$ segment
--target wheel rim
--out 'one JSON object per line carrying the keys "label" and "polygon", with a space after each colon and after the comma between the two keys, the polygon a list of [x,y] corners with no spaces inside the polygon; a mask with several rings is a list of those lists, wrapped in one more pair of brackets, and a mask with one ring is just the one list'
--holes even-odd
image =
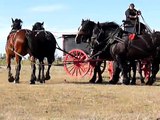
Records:
{"label": "wheel rim", "polygon": [[81,78],[86,75],[89,70],[90,66],[89,62],[85,62],[85,60],[89,59],[88,58],[87,54],[83,51],[79,49],[74,49],[70,51],[69,54],[66,55],[64,59],[64,68],[67,74],[73,77],[80,78]]}

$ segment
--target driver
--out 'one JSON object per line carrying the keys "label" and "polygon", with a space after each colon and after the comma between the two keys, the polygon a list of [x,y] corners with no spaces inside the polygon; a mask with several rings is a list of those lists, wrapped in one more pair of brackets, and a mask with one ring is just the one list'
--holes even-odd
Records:
{"label": "driver", "polygon": [[135,6],[132,2],[129,6],[129,7],[125,12],[126,17],[126,21],[127,21],[129,25],[133,26],[131,32],[129,29],[129,32],[133,33],[137,33],[138,31],[137,25],[139,24],[139,20],[138,16],[141,15],[141,11],[139,11],[135,9]]}

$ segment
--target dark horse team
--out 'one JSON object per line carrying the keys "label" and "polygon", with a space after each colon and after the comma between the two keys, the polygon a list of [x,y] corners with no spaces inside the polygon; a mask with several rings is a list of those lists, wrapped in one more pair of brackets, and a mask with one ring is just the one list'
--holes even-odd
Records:
{"label": "dark horse team", "polygon": [[[156,75],[159,69],[159,64],[160,60],[159,57],[160,51],[159,53],[160,41],[160,33],[159,31],[153,32],[150,30],[149,26],[148,26],[144,24],[139,21],[139,16],[140,16],[144,19],[141,14],[141,12],[136,10],[134,5],[135,4],[131,3],[125,13],[127,19],[122,21],[124,22],[121,26],[114,22],[96,23],[94,21],[86,20],[82,20],[81,25],[76,36],[75,42],[79,44],[79,43],[84,42],[88,42],[92,48],[93,50],[91,57],[93,59],[101,59],[110,60],[114,61],[113,75],[111,80],[108,82],[115,85],[118,81],[120,72],[122,72],[123,78],[123,83],[126,84],[130,84],[130,81],[133,85],[134,84],[136,83],[135,78],[135,74],[134,74],[132,82],[130,80],[129,68],[133,65],[135,69],[135,61],[138,60],[142,60],[148,58],[152,58],[151,62],[152,66],[151,71],[151,75],[146,84],[151,85],[155,82],[156,78]],[[102,81],[102,77],[100,67],[102,61],[97,61],[94,71],[94,74],[90,81],[92,83],[101,83]],[[136,71],[133,72],[136,73]]]}
{"label": "dark horse team", "polygon": [[[118,81],[120,72],[122,72],[123,78],[123,83],[126,84],[130,84],[130,79],[128,75],[128,62],[132,63],[133,61],[142,59],[150,57],[152,57],[152,74],[146,84],[151,85],[155,82],[156,78],[156,75],[159,69],[159,60],[158,58],[160,42],[160,31],[152,32],[147,29],[144,24],[141,28],[140,34],[134,33],[133,35],[132,33],[122,29],[117,23],[112,22],[100,23],[96,23],[92,21],[88,20],[82,20],[81,25],[77,34],[76,39],[75,38],[76,43],[87,42],[92,46],[93,50],[91,57],[91,58],[96,59],[114,60],[114,67],[112,80],[108,82],[115,85]],[[94,74],[90,81],[90,82],[95,83],[95,82],[100,83],[102,82],[102,77],[100,69],[100,66],[102,61],[97,61],[96,66],[94,70]],[[131,35],[135,37],[134,38],[129,36]]]}

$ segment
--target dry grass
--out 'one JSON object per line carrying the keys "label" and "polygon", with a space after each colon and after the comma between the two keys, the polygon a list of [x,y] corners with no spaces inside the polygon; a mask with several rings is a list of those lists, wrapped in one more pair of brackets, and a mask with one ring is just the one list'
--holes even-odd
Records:
{"label": "dry grass", "polygon": [[[29,85],[30,71],[30,66],[22,66],[22,70],[21,75],[20,84],[8,83],[7,78],[7,72],[3,65],[0,69],[0,120],[156,120],[156,118],[160,117],[160,90],[158,81],[155,86],[141,86],[139,85],[135,86],[113,85],[109,85],[105,83],[100,85],[88,84],[88,78],[84,78],[83,80],[77,80],[73,78],[68,77],[63,70],[63,67],[52,67],[51,73],[52,79],[44,84]],[[104,78],[107,79],[107,77]]]}

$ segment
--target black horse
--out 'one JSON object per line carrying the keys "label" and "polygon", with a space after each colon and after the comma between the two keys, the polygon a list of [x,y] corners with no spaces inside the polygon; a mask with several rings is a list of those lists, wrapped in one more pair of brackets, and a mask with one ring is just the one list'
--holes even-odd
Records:
{"label": "black horse", "polygon": [[[103,45],[99,48],[101,49],[95,49],[94,50],[95,47],[93,42],[91,42],[92,32],[93,34],[93,29],[95,28],[96,24],[95,22],[88,20],[84,20],[82,19],[81,25],[78,30],[78,32],[76,36],[75,41],[78,45],[79,44],[82,42],[88,42],[89,46],[91,46],[92,49],[94,49],[93,52],[92,54],[93,54],[105,47],[105,44],[101,44]],[[95,67],[93,76],[90,81],[92,83],[101,83],[102,81],[102,77],[101,73],[100,66],[102,63],[102,61],[100,60],[98,60]],[[91,58],[92,59],[113,60],[113,59],[110,53],[108,52],[103,51],[97,55],[96,56]],[[108,30],[113,32],[114,31],[118,28],[119,28],[119,25],[113,22],[108,22],[104,23],[100,23],[101,26],[105,28],[106,27],[110,28]],[[115,70],[120,72],[120,70],[116,64],[114,64],[115,68],[114,71],[115,71]],[[118,72],[114,72],[115,73],[119,75],[119,73]],[[96,78],[98,77],[98,79]],[[113,27],[110,27],[111,26]],[[98,76],[97,75],[98,73]]]}
{"label": "black horse", "polygon": [[[31,34],[28,34],[29,40],[29,45],[32,55],[33,55],[32,60],[32,71],[31,80],[31,84],[35,84],[36,77],[35,73],[36,69],[35,63],[35,59],[36,57],[39,61],[39,72],[38,79],[41,83],[45,83],[45,79],[46,80],[50,79],[50,70],[51,66],[55,59],[55,55],[54,57],[56,46],[56,40],[54,36],[51,32],[45,30],[43,26],[44,23],[36,22],[33,26]],[[46,56],[48,63],[48,70],[47,68],[46,77],[44,74],[44,59]]]}
{"label": "black horse", "polygon": [[[96,46],[95,49],[101,48],[97,51],[99,51],[104,47],[100,47],[105,45],[105,50],[106,52],[108,48],[108,53],[112,53],[111,54],[114,60],[121,69],[123,73],[123,83],[125,84],[129,84],[130,82],[128,74],[128,69],[127,62],[130,61],[134,61],[134,60],[146,58],[152,55],[154,56],[156,52],[156,48],[160,45],[160,32],[150,33],[151,34],[145,33],[144,33],[135,37],[134,40],[129,40],[128,33],[127,33],[120,28],[116,29],[113,33],[113,31],[108,31],[108,28],[104,28],[99,25],[98,25],[94,28],[92,38],[92,41],[95,43],[99,43],[94,46]],[[114,84],[118,82],[118,76],[113,76],[113,80],[109,82]],[[147,83],[148,84],[153,84],[154,81],[152,77],[151,77]],[[153,71],[155,69],[153,65],[152,67]],[[117,34],[121,33],[121,36],[117,35]],[[116,73],[118,73],[117,71]]]}
{"label": "black horse", "polygon": [[152,62],[151,71],[151,75],[147,83],[148,85],[152,85],[156,80],[156,76],[159,70],[160,58],[160,45],[158,48],[157,46],[157,50],[154,55],[153,57],[152,55]]}

